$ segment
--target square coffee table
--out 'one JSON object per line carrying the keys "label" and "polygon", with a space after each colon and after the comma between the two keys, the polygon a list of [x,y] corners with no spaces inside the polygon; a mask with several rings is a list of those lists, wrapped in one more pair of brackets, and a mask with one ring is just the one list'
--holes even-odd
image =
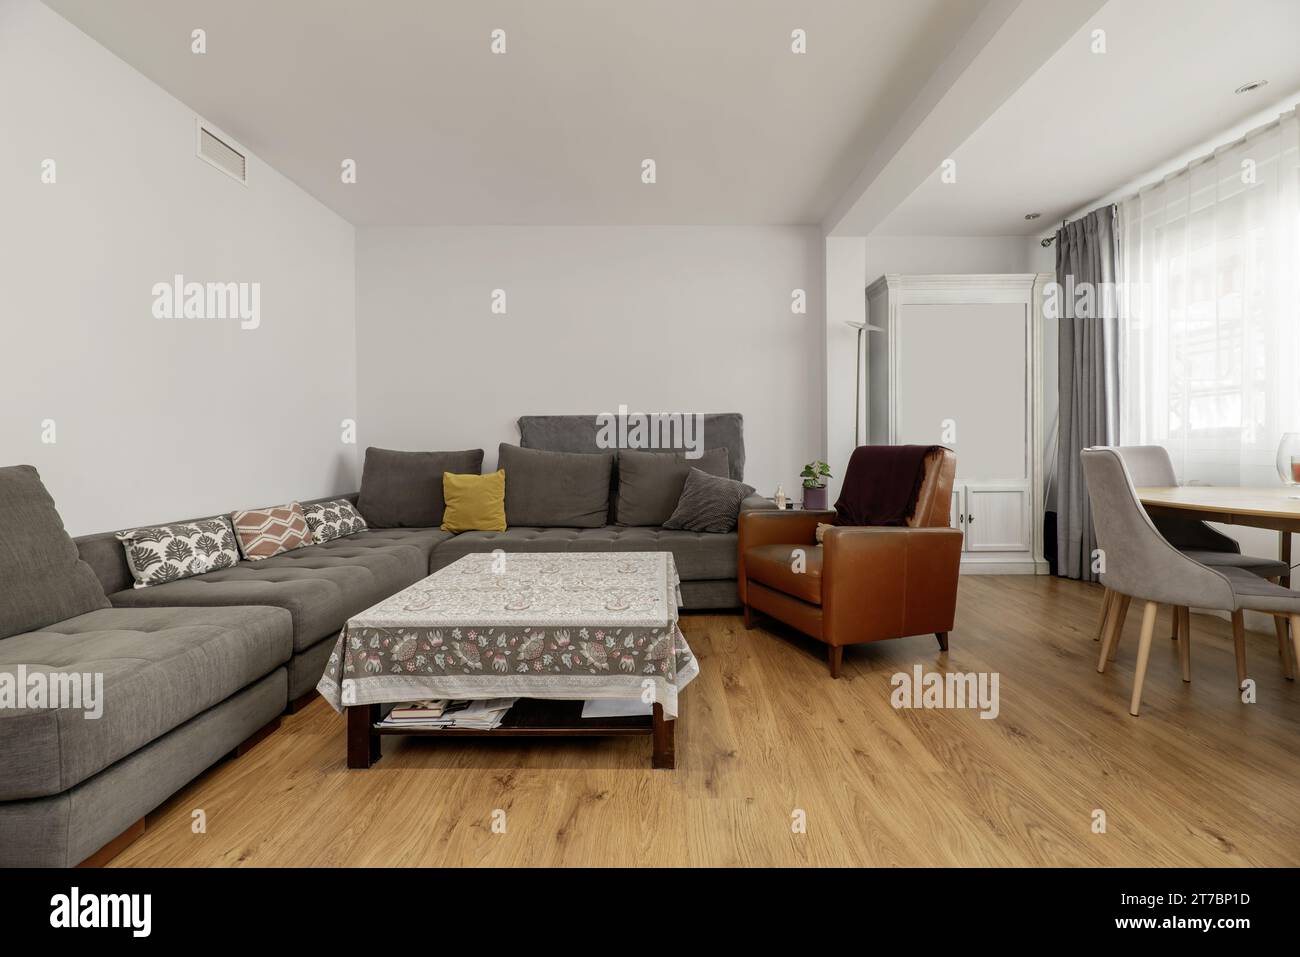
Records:
{"label": "square coffee table", "polygon": [[[670,552],[508,553],[470,554],[348,620],[317,688],[336,710],[348,712],[348,767],[366,768],[379,759],[382,734],[445,736],[574,736],[651,735],[653,742],[652,767],[674,768],[674,729],[678,694],[698,673],[698,664],[678,626],[679,578]],[[420,729],[378,726],[385,705],[421,699],[481,699],[504,697],[521,698],[495,729]],[[651,716],[581,719],[582,701],[593,698],[636,700],[652,705]]]}

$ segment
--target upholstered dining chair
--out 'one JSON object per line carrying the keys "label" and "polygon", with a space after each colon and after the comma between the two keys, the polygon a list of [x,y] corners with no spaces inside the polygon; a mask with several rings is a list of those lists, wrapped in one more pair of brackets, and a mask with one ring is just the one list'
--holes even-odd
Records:
{"label": "upholstered dining chair", "polygon": [[[1164,604],[1181,608],[1191,606],[1228,611],[1232,616],[1238,687],[1247,679],[1243,618],[1245,609],[1290,618],[1293,639],[1300,657],[1300,595],[1242,568],[1227,566],[1211,567],[1188,556],[1165,539],[1141,505],[1121,452],[1112,446],[1084,449],[1081,457],[1098,543],[1105,556],[1101,582],[1117,594],[1145,601],[1130,709],[1131,715],[1138,715],[1158,606]],[[1180,653],[1184,680],[1190,680],[1190,637],[1180,629]],[[1104,672],[1112,642],[1118,639],[1113,629],[1107,634],[1099,657],[1098,672]]]}
{"label": "upholstered dining chair", "polygon": [[[1239,544],[1232,538],[1214,529],[1204,521],[1184,517],[1152,516],[1152,522],[1167,542],[1194,560],[1208,566],[1240,568],[1275,582],[1289,574],[1289,567],[1280,560],[1241,554]],[[1179,485],[1168,449],[1158,445],[1114,447],[1122,458],[1135,487],[1172,487]],[[1130,601],[1127,597],[1105,589],[1096,638],[1101,639],[1109,628],[1116,632],[1116,640],[1111,643],[1111,661],[1115,657]],[[1274,618],[1284,673],[1289,680],[1295,676],[1289,654],[1286,621],[1281,618]],[[1188,607],[1171,607],[1170,638],[1178,641],[1182,629],[1190,629],[1190,615]]]}
{"label": "upholstered dining chair", "polygon": [[[1152,517],[1152,522],[1168,543],[1190,558],[1213,568],[1223,567],[1240,568],[1271,581],[1277,581],[1291,572],[1286,563],[1274,558],[1264,558],[1242,554],[1242,545],[1200,520],[1158,515]],[[1113,446],[1124,461],[1130,478],[1136,487],[1168,488],[1179,484],[1168,449],[1160,445]],[[1128,600],[1107,588],[1101,600],[1101,618],[1097,626],[1097,639],[1105,635],[1107,619],[1122,634],[1128,609]],[[1278,636],[1278,653],[1282,658],[1282,668],[1288,679],[1295,676],[1288,650],[1286,621],[1274,618]],[[1178,640],[1180,628],[1191,628],[1191,615],[1187,607],[1171,607],[1169,637]],[[1119,642],[1115,641],[1110,649],[1113,661]]]}
{"label": "upholstered dining chair", "polygon": [[[757,510],[741,512],[738,531],[738,586],[746,627],[752,628],[757,610],[825,643],[831,678],[839,678],[844,646],[933,632],[945,652],[955,613],[962,533],[949,527],[956,460],[953,451],[938,446],[925,454],[914,506],[905,526],[837,526],[826,529],[822,544],[817,544],[817,525],[835,521],[835,511]],[[878,477],[860,473],[856,453],[844,477],[845,488]]]}

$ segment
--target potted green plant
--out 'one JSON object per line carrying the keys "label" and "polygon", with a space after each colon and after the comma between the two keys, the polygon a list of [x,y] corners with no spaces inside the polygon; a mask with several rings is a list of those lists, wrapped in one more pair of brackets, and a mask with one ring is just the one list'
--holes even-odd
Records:
{"label": "potted green plant", "polygon": [[803,489],[803,507],[807,510],[824,510],[828,508],[826,480],[833,477],[827,463],[823,461],[815,461],[805,465],[801,473]]}

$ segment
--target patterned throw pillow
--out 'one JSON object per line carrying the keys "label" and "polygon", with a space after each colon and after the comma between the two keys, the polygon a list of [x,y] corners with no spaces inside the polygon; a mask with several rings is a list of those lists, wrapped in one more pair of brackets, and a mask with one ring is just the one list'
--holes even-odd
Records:
{"label": "patterned throw pillow", "polygon": [[141,588],[183,579],[215,570],[234,566],[239,560],[235,536],[229,523],[223,516],[194,522],[132,529],[115,535],[123,543],[127,563],[134,579],[134,588]]}
{"label": "patterned throw pillow", "polygon": [[294,502],[288,505],[233,512],[231,517],[243,557],[251,561],[263,560],[284,552],[312,544],[312,535],[307,523],[300,503]]}
{"label": "patterned throw pillow", "polygon": [[664,523],[663,528],[690,530],[700,532],[723,533],[733,531],[736,527],[741,504],[744,499],[755,492],[754,488],[744,483],[727,478],[710,475],[697,468],[691,468],[686,479],[681,496],[671,517]]}
{"label": "patterned throw pillow", "polygon": [[367,529],[367,522],[347,499],[341,499],[328,502],[303,505],[305,520],[312,534],[314,543],[319,544],[342,537],[348,536]]}

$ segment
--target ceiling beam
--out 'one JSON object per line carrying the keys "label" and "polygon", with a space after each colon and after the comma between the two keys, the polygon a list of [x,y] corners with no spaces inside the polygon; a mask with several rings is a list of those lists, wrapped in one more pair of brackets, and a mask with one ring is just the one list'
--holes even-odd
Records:
{"label": "ceiling beam", "polygon": [[868,159],[851,187],[832,207],[822,225],[828,235],[868,235],[930,175],[939,175],[940,165],[1097,12],[1107,0],[991,0]]}

